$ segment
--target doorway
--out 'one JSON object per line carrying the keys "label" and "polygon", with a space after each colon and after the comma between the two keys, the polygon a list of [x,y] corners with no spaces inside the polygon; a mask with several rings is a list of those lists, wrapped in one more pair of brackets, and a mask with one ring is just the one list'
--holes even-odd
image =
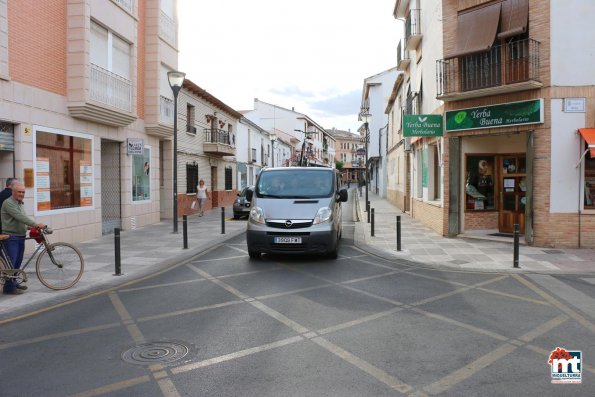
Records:
{"label": "doorway", "polygon": [[101,139],[101,195],[102,231],[102,235],[110,234],[114,232],[114,228],[121,228],[121,184],[120,149],[121,145],[120,142]]}
{"label": "doorway", "polygon": [[525,215],[527,182],[526,173],[526,154],[517,154],[515,155],[505,155],[499,157],[500,172],[499,191],[499,214],[498,218],[499,232],[504,233],[513,233],[514,229],[514,224],[519,224],[521,234],[525,234]]}

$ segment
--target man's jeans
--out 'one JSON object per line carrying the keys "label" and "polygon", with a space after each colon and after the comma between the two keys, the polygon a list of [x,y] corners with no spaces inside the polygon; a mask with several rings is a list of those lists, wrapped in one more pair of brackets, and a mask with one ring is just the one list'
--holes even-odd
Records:
{"label": "man's jeans", "polygon": [[[3,240],[2,242],[5,248],[7,254],[12,264],[15,269],[19,269],[22,263],[23,258],[24,254],[25,244],[25,236],[15,236],[11,235],[8,240]],[[17,285],[13,280],[6,280],[3,290],[6,292],[11,292],[15,290]]]}

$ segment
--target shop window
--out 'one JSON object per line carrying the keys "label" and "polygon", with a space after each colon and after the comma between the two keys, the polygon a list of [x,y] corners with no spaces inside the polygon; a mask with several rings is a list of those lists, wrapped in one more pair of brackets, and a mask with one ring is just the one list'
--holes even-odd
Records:
{"label": "shop window", "polygon": [[35,196],[36,208],[38,212],[44,211],[85,207],[93,207],[94,180],[92,158],[92,139],[68,134],[52,130],[36,130],[35,140]]}
{"label": "shop window", "polygon": [[440,147],[437,145],[433,147],[433,188],[434,195],[433,199],[438,202],[441,198],[441,169],[439,151]]}
{"label": "shop window", "polygon": [[225,170],[225,190],[232,190],[233,188],[233,182],[232,184],[233,176],[233,169],[230,167],[226,167]]}
{"label": "shop window", "polygon": [[132,194],[133,202],[148,201],[151,199],[150,184],[150,175],[151,163],[150,148],[145,146],[143,151],[143,155],[138,155],[132,156]]}
{"label": "shop window", "polygon": [[465,187],[466,197],[465,206],[466,210],[495,210],[495,191],[494,187],[495,173],[495,156],[483,155],[466,156],[466,182]]}
{"label": "shop window", "polygon": [[186,193],[197,193],[197,188],[199,180],[198,177],[198,164],[195,162],[191,163],[186,163],[186,182],[187,184]]}
{"label": "shop window", "polygon": [[595,209],[595,157],[589,153],[586,156],[584,164],[585,173],[584,178],[585,184],[584,193],[585,191],[584,204],[584,209]]}

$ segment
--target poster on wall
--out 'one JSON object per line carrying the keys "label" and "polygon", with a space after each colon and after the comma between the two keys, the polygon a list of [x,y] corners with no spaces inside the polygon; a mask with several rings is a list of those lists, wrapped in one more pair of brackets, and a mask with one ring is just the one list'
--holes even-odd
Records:
{"label": "poster on wall", "polygon": [[46,211],[51,209],[50,182],[50,167],[49,158],[39,157],[38,156],[36,164],[36,185],[37,207],[37,211]]}
{"label": "poster on wall", "polygon": [[88,206],[92,206],[93,200],[93,179],[91,161],[81,160],[80,163],[80,206],[83,207]]}

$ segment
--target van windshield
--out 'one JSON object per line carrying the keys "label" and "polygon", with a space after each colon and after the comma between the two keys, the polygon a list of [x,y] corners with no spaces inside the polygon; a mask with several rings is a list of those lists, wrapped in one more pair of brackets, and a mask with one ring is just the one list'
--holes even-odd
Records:
{"label": "van windshield", "polygon": [[333,184],[333,173],[321,171],[295,170],[277,170],[269,172],[263,172],[259,177],[255,191],[257,197],[284,198],[322,198],[329,197],[334,193]]}

